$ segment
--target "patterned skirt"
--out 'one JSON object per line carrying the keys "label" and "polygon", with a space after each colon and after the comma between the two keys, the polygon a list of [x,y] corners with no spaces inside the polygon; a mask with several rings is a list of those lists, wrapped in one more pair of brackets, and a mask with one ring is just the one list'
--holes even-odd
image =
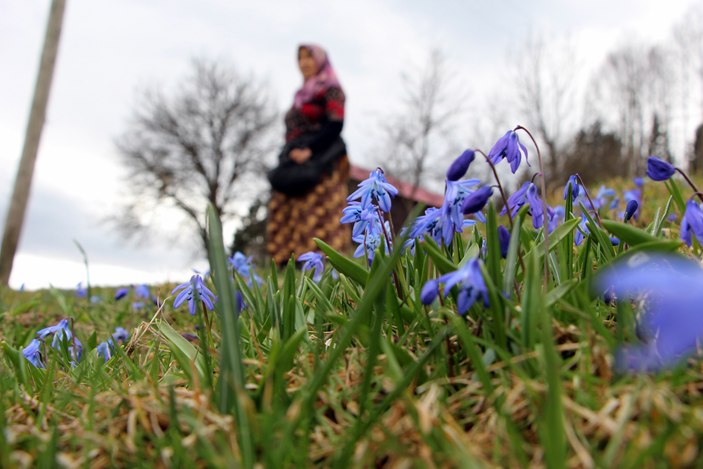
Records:
{"label": "patterned skirt", "polygon": [[338,251],[345,252],[350,243],[351,233],[349,225],[342,225],[339,221],[342,216],[342,211],[347,205],[349,170],[350,166],[347,156],[343,156],[335,163],[332,173],[325,174],[316,188],[304,196],[292,197],[273,191],[268,205],[267,250],[269,254],[278,265],[284,265],[292,255],[297,257],[308,251],[318,251],[314,238],[319,238]]}

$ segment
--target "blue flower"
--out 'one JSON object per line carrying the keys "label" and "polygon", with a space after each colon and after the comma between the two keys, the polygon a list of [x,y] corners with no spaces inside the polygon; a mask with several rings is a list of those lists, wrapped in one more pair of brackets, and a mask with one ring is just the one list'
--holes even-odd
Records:
{"label": "blue flower", "polygon": [[82,282],[79,282],[76,287],[76,296],[80,298],[86,298],[88,293],[87,288],[86,288],[82,286]]}
{"label": "blue flower", "polygon": [[624,218],[624,222],[628,222],[633,216],[638,209],[639,205],[637,200],[631,199],[627,204],[625,211]]}
{"label": "blue flower", "polygon": [[662,181],[667,180],[676,173],[676,168],[671,164],[659,158],[652,156],[650,156],[647,161],[647,175],[653,180],[658,181]]}
{"label": "blue flower", "polygon": [[117,290],[114,297],[115,301],[117,301],[123,298],[128,294],[129,290],[128,288],[121,288]]}
{"label": "blue flower", "polygon": [[576,175],[569,176],[569,178],[564,188],[564,201],[568,198],[569,191],[569,187],[571,188],[571,192],[572,200],[576,200],[580,192],[580,186],[577,179]]}
{"label": "blue flower", "polygon": [[192,276],[189,281],[175,287],[171,294],[173,294],[180,291],[175,300],[173,305],[174,309],[179,307],[183,302],[188,301],[189,310],[191,315],[195,315],[197,304],[196,306],[196,301],[201,300],[208,310],[213,310],[214,306],[213,302],[216,301],[215,295],[205,286],[201,277],[197,274]]}
{"label": "blue flower", "polygon": [[504,136],[499,139],[489,152],[488,156],[491,160],[493,164],[497,164],[503,158],[507,159],[510,164],[511,170],[513,174],[516,172],[521,162],[522,155],[524,156],[527,164],[529,166],[527,149],[519,140],[517,133],[510,129]]}
{"label": "blue flower", "polygon": [[675,365],[696,351],[697,345],[703,337],[703,316],[700,312],[700,306],[703,302],[703,270],[698,263],[677,256],[654,255],[643,253],[638,253],[613,265],[597,277],[597,285],[601,292],[611,288],[618,298],[643,298],[646,303],[645,311],[641,314],[638,326],[639,335],[645,339],[642,345],[630,345],[621,347],[616,356],[616,366],[621,370],[654,371]]}
{"label": "blue flower", "polygon": [[699,205],[693,200],[689,200],[687,203],[685,212],[681,222],[680,233],[680,238],[690,247],[692,244],[692,235],[694,235],[699,242],[703,244],[703,211]]}
{"label": "blue flower", "polygon": [[458,157],[454,160],[448,169],[446,175],[446,179],[450,181],[456,181],[462,178],[466,173],[475,156],[475,152],[471,149],[467,149]]}
{"label": "blue flower", "polygon": [[499,225],[497,231],[498,229],[498,237],[500,248],[502,258],[506,258],[507,256],[511,235],[507,228],[502,225]]}
{"label": "blue flower", "polygon": [[409,238],[412,239],[420,238],[427,234],[439,244],[441,237],[441,209],[434,207],[430,207],[425,210],[424,215],[418,216],[413,224],[409,234]]}
{"label": "blue flower", "polygon": [[459,289],[459,293],[457,299],[457,309],[460,314],[465,314],[476,301],[478,298],[483,297],[484,305],[488,306],[488,292],[481,272],[479,260],[475,258],[468,261],[464,266],[453,272],[448,273],[438,278],[437,282],[444,284],[444,296],[446,297],[451,288],[456,285]]}
{"label": "blue flower", "polygon": [[297,258],[297,262],[304,262],[302,269],[303,272],[314,269],[313,281],[317,283],[321,280],[324,270],[323,256],[316,252],[311,251],[303,254]]}
{"label": "blue flower", "polygon": [[439,290],[439,284],[437,280],[431,279],[425,283],[421,291],[420,296],[421,302],[425,305],[429,305],[433,303],[436,298],[438,294]]}
{"label": "blue flower", "polygon": [[233,256],[228,259],[229,265],[242,277],[247,280],[247,285],[251,287],[253,284],[252,279],[257,282],[257,284],[261,285],[263,281],[256,273],[253,268],[253,264],[252,257],[247,257],[242,253],[238,251],[233,254]]}
{"label": "blue flower", "polygon": [[507,209],[511,211],[511,216],[514,217],[525,203],[527,203],[527,191],[531,183],[532,182],[527,181],[514,193],[509,197],[507,202],[507,206],[504,206],[500,213],[501,217],[507,213]]}
{"label": "blue flower", "polygon": [[340,220],[340,223],[354,223],[352,231],[352,237],[355,237],[361,234],[366,230],[369,223],[380,223],[377,209],[371,205],[365,208],[363,208],[359,202],[352,202],[351,204],[343,209],[343,216]]}
{"label": "blue flower", "polygon": [[558,206],[553,208],[549,206],[547,206],[548,219],[547,223],[548,229],[549,234],[564,220],[565,216],[565,210],[563,206]]}
{"label": "blue flower", "polygon": [[596,206],[593,208],[598,209],[608,204],[608,199],[616,196],[616,191],[603,185],[601,185],[596,195],[594,202]]}
{"label": "blue flower", "polygon": [[577,230],[575,231],[574,238],[575,245],[578,246],[583,242],[585,236],[590,235],[590,230],[588,229],[587,222],[588,222],[586,218],[582,216]]}
{"label": "blue flower", "polygon": [[491,186],[484,186],[466,196],[465,196],[461,206],[461,211],[466,215],[478,212],[484,207],[493,193]]}
{"label": "blue flower", "polygon": [[150,292],[149,287],[145,284],[140,284],[134,288],[135,296],[135,298],[139,298],[148,299],[150,298]]}
{"label": "blue flower", "polygon": [[33,339],[28,346],[25,347],[22,351],[22,353],[27,360],[33,365],[38,368],[45,368],[45,367],[41,359],[41,350],[40,350],[42,342],[37,339]]}
{"label": "blue flower", "polygon": [[111,339],[108,340],[101,343],[96,347],[97,353],[98,356],[103,358],[105,363],[112,357],[113,353],[114,345]]}
{"label": "blue flower", "polygon": [[[641,189],[634,189],[632,190],[627,190],[623,192],[624,199],[628,205],[633,201],[637,202],[637,206],[631,216],[636,220],[639,218],[639,207],[641,204],[642,193]],[[627,206],[626,211],[627,213]]]}
{"label": "blue flower", "polygon": [[81,360],[83,348],[81,343],[73,334],[68,319],[63,319],[53,326],[50,326],[42,329],[37,332],[37,338],[42,341],[50,335],[53,335],[51,347],[57,350],[61,350],[61,341],[65,341],[68,345],[68,351],[74,365]]}
{"label": "blue flower", "polygon": [[532,218],[534,228],[537,229],[544,225],[544,220],[545,216],[544,212],[543,203],[537,192],[537,187],[531,183],[529,184],[526,196],[527,200],[530,205],[530,211]]}
{"label": "blue flower", "polygon": [[644,179],[641,177],[635,177],[633,180],[634,184],[639,188],[642,188],[644,184]]}
{"label": "blue flower", "polygon": [[442,238],[445,245],[451,244],[455,233],[462,233],[464,226],[464,216],[461,210],[461,207],[464,199],[470,192],[469,188],[480,183],[478,179],[470,179],[461,181],[446,181],[445,197],[441,209],[441,222]]}
{"label": "blue flower", "polygon": [[115,331],[112,335],[112,338],[118,343],[126,343],[129,337],[129,332],[125,329],[121,327],[117,327],[116,326]]}
{"label": "blue flower", "polygon": [[374,201],[384,212],[389,213],[391,208],[391,197],[395,197],[399,191],[387,181],[381,168],[378,168],[371,172],[369,177],[358,185],[359,188],[346,199],[350,201],[361,199],[361,204],[362,208],[366,208]]}

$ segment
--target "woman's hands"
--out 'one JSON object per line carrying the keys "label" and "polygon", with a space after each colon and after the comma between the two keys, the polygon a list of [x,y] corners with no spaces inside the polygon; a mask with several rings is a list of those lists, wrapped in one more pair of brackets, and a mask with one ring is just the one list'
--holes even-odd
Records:
{"label": "woman's hands", "polygon": [[312,151],[308,148],[301,149],[297,148],[291,150],[289,154],[290,158],[296,163],[301,164],[308,160],[312,155]]}

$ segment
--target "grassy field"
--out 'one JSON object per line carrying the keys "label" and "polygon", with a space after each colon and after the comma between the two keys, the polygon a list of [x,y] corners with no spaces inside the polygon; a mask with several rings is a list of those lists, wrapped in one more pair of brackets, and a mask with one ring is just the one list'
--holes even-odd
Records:
{"label": "grassy field", "polygon": [[[616,193],[596,211],[582,211],[589,199],[555,196],[549,202],[564,207],[564,217],[552,231],[534,227],[538,204],[528,199],[511,220],[487,204],[484,221],[445,242],[435,240],[430,231],[410,249],[402,250],[405,238],[397,237],[387,251],[379,247],[370,263],[336,252],[321,242],[326,271],[318,281],[291,262],[284,271],[265,266],[233,266],[224,253],[219,222],[210,211],[211,274],[203,284],[217,296],[213,311],[201,300],[206,293],[194,283],[185,284],[181,291],[193,288],[193,316],[186,301],[174,309],[173,285],[151,286],[148,295],[133,288],[115,301],[116,289],[94,288],[79,297],[74,291],[0,292],[2,356],[0,365],[0,467],[527,467],[660,467],[700,465],[703,428],[703,365],[695,356],[696,322],[681,312],[703,297],[687,280],[696,281],[701,248],[695,239],[691,249],[679,240],[679,225],[691,190],[681,184],[647,181],[642,189],[639,219],[623,223],[623,191],[636,188],[630,181],[610,182]],[[22,354],[40,330],[64,319],[69,326],[45,333],[37,348],[38,367]],[[674,333],[694,345],[669,353],[666,340]],[[675,279],[685,269],[676,300],[667,296],[666,279]],[[659,259],[655,253],[666,253],[665,265],[642,271],[642,259]],[[130,338],[103,345],[119,326],[127,330]],[[620,282],[641,279],[642,290],[632,295]],[[497,234],[500,223],[510,232],[509,244]],[[616,208],[609,208],[614,196],[622,199]],[[588,192],[595,200],[598,186]],[[641,358],[654,350],[651,361]]]}

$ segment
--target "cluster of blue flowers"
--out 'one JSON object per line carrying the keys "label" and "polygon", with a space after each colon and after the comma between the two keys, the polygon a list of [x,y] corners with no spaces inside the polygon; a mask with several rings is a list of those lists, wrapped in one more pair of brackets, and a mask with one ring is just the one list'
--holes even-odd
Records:
{"label": "cluster of blue flowers", "polygon": [[360,183],[357,190],[350,195],[346,200],[351,203],[343,211],[340,223],[353,223],[352,240],[359,245],[354,253],[354,257],[361,257],[366,253],[367,261],[371,263],[377,248],[384,244],[385,251],[388,252],[392,246],[390,223],[386,217],[390,214],[391,206],[391,198],[398,194],[398,190],[388,182],[381,167],[371,171],[369,178]]}
{"label": "cluster of blue flowers", "polygon": [[[22,351],[23,356],[33,365],[38,368],[45,368],[46,352],[46,339],[51,336],[51,347],[58,351],[65,347],[69,354],[71,366],[75,366],[82,360],[83,354],[83,346],[79,339],[74,335],[71,324],[68,319],[63,319],[55,325],[47,327],[38,331],[35,338]],[[106,363],[110,359],[114,352],[115,343],[122,344],[126,342],[129,337],[129,333],[122,327],[117,327],[111,338],[96,347],[98,356],[103,357]]]}

